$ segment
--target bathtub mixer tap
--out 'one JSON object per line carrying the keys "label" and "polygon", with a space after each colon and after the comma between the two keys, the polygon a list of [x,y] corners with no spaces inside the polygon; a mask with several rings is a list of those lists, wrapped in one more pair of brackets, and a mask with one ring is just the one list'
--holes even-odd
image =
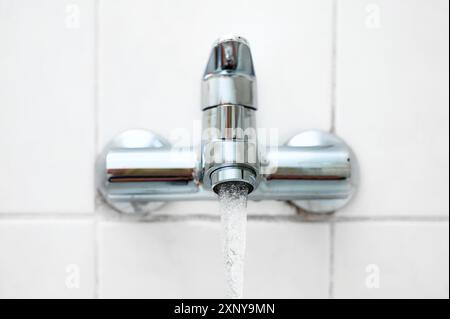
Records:
{"label": "bathtub mixer tap", "polygon": [[147,213],[170,201],[203,200],[215,200],[220,187],[229,183],[239,183],[247,188],[250,200],[280,200],[289,201],[308,212],[315,213],[333,212],[347,204],[356,189],[357,174],[355,157],[349,147],[338,136],[319,130],[305,131],[294,136],[284,145],[263,147],[259,144],[255,115],[258,108],[257,99],[256,78],[249,43],[242,37],[233,36],[220,38],[214,44],[203,76],[201,101],[202,115],[202,133],[200,154],[191,148],[175,148],[162,138],[149,130],[130,130],[118,135],[107,145],[97,161],[96,186],[107,203],[120,212],[129,213]]}

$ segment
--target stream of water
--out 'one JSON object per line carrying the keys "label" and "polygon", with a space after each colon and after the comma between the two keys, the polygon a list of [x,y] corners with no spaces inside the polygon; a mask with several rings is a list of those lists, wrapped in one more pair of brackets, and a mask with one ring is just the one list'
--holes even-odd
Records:
{"label": "stream of water", "polygon": [[248,187],[242,183],[225,183],[220,186],[218,193],[220,205],[222,229],[223,229],[223,249],[227,287],[228,289],[227,294],[229,298],[236,299],[242,298],[243,294],[244,276],[244,266],[246,242],[247,213],[246,209],[247,203]]}

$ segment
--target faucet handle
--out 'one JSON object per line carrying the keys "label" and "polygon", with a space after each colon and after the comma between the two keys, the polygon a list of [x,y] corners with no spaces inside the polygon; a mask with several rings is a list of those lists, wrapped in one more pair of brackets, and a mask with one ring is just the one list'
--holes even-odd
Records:
{"label": "faucet handle", "polygon": [[252,57],[248,41],[241,37],[237,36],[226,36],[217,40],[214,44],[203,76],[202,89],[202,109],[208,108],[223,104],[241,105],[256,109],[256,80]]}
{"label": "faucet handle", "polygon": [[204,75],[204,78],[218,74],[225,75],[231,75],[238,74],[253,77],[255,76],[251,52],[249,46],[248,41],[242,37],[236,36],[226,36],[219,39],[214,43],[209,59]]}

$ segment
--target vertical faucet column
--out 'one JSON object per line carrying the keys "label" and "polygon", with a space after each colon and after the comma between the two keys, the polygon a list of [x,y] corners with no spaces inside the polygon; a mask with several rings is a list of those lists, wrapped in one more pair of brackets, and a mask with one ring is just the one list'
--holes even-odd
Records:
{"label": "vertical faucet column", "polygon": [[203,184],[206,189],[213,189],[217,194],[219,185],[230,182],[235,183],[243,183],[247,186],[250,194],[257,186],[259,181],[259,161],[256,128],[255,112],[257,108],[256,95],[256,81],[250,48],[247,41],[240,37],[226,37],[216,41],[211,52],[202,81],[202,108],[203,112],[202,151]]}

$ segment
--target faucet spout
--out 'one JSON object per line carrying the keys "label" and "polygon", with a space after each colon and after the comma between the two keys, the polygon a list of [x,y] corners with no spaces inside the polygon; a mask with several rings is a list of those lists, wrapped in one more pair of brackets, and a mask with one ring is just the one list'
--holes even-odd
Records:
{"label": "faucet spout", "polygon": [[205,187],[211,189],[217,193],[221,183],[246,183],[250,193],[256,188],[259,180],[259,160],[257,143],[255,113],[257,108],[256,97],[256,80],[250,48],[248,43],[244,38],[236,36],[232,37],[224,37],[216,41],[212,49],[205,71],[202,82],[202,99],[203,121],[202,152],[203,183]]}

